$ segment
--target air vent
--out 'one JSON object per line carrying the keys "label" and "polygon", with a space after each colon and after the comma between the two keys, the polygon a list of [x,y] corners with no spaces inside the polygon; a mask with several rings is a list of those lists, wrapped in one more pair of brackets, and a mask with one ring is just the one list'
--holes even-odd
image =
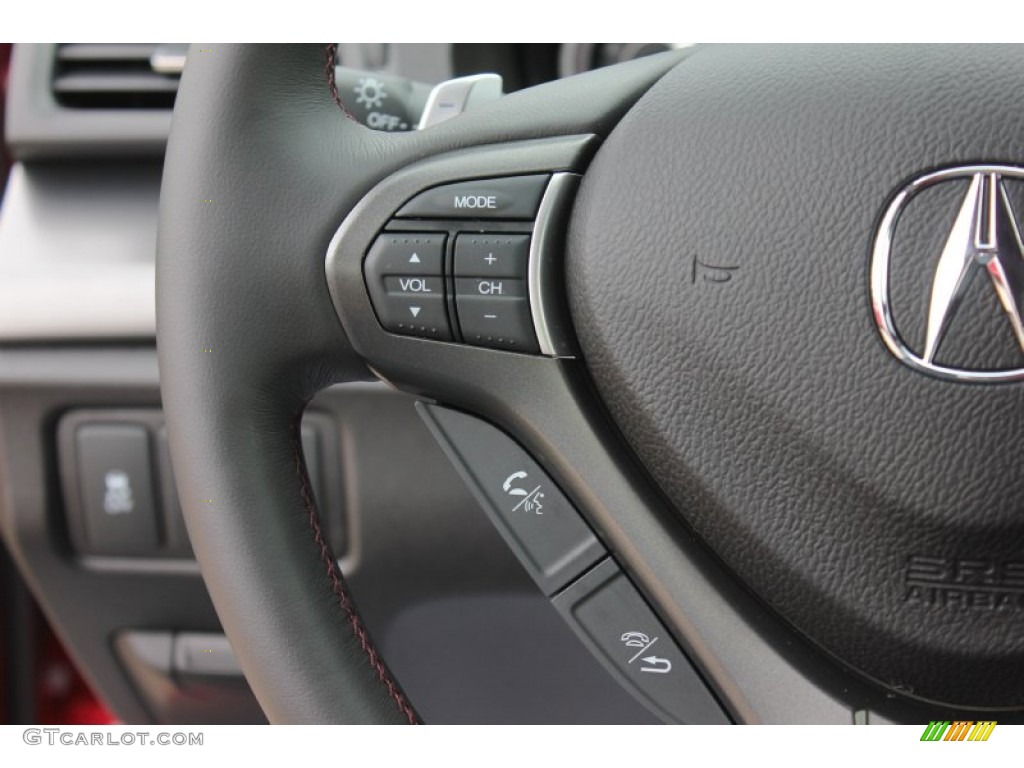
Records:
{"label": "air vent", "polygon": [[172,109],[187,49],[187,45],[145,44],[63,44],[57,46],[52,87],[56,101],[64,107],[80,109]]}

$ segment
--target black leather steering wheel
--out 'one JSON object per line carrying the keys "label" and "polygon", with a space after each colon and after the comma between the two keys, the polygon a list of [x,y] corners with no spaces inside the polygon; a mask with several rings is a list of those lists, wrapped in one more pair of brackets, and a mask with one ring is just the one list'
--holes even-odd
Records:
{"label": "black leather steering wheel", "polygon": [[[735,721],[832,721],[846,711],[1013,712],[1024,706],[1024,473],[1020,468],[1022,385],[951,382],[904,365],[884,344],[872,315],[868,275],[883,213],[912,180],[939,169],[1024,162],[1020,104],[1011,97],[1024,81],[1024,55],[1007,48],[711,47],[660,55],[521,92],[422,132],[373,133],[346,118],[329,86],[323,46],[193,46],[179,90],[162,186],[158,264],[158,336],[163,400],[181,500],[198,561],[222,623],[258,699],[272,722],[417,722],[415,709],[372,646],[320,529],[297,434],[304,403],[329,384],[375,377],[480,417],[513,435],[551,474],[680,642]],[[531,354],[390,333],[378,323],[362,272],[367,249],[394,213],[422,190],[454,181],[562,172],[582,177],[570,216],[555,236],[565,260],[542,287],[567,314],[559,326],[571,354]],[[963,199],[968,174],[907,203],[892,254],[892,313],[909,347],[923,334],[935,265]],[[1003,310],[980,277],[963,298],[940,351],[947,363],[981,371],[1021,366]],[[1004,178],[1009,210],[1022,209],[1016,179]]]}

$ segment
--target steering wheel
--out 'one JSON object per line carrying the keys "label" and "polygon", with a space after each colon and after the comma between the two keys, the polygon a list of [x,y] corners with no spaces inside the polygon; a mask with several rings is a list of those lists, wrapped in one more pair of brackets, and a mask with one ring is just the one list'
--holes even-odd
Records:
{"label": "steering wheel", "polygon": [[[163,401],[184,513],[202,574],[242,668],[271,722],[417,722],[418,716],[363,627],[319,524],[301,454],[298,426],[305,403],[328,384],[376,378],[497,427],[525,449],[554,481],[735,721],[838,721],[858,713],[1014,711],[1024,706],[1024,480],[1020,452],[1023,257],[1014,211],[1021,210],[1024,145],[1016,93],[1024,80],[1024,56],[999,47],[703,47],[660,55],[519,92],[425,130],[397,135],[371,131],[348,119],[330,85],[323,46],[193,46],[178,94],[162,186],[158,256],[158,337]],[[388,319],[389,285],[370,272],[374,244],[388,233],[491,232],[503,215],[533,227],[529,271],[521,286],[530,304],[528,341],[470,329],[447,244],[432,318]],[[505,200],[505,179],[561,179],[554,209],[538,212],[538,196]],[[466,183],[479,200],[441,201]]]}

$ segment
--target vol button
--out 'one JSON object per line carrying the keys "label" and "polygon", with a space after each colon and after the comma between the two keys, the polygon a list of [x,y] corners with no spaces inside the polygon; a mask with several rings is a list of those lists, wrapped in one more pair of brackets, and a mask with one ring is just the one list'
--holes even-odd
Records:
{"label": "vol button", "polygon": [[381,324],[388,330],[399,333],[443,340],[451,340],[444,299],[442,293],[415,294],[417,293],[397,294],[388,292],[384,294],[374,302]]}
{"label": "vol button", "polygon": [[442,266],[445,240],[445,235],[433,233],[386,233],[378,237],[371,248],[364,264],[364,274],[370,299],[381,325],[390,332],[443,340],[452,340],[446,305]]}
{"label": "vol button", "polygon": [[395,276],[384,277],[385,290],[390,294],[404,295],[427,294],[441,295],[444,291],[441,277]]}

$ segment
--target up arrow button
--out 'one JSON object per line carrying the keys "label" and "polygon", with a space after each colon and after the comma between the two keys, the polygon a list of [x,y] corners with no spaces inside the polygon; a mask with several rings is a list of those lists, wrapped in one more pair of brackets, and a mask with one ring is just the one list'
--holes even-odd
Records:
{"label": "up arrow button", "polygon": [[396,233],[383,233],[378,237],[368,252],[364,267],[367,279],[372,282],[384,276],[394,275],[442,277],[446,236],[442,233]]}

